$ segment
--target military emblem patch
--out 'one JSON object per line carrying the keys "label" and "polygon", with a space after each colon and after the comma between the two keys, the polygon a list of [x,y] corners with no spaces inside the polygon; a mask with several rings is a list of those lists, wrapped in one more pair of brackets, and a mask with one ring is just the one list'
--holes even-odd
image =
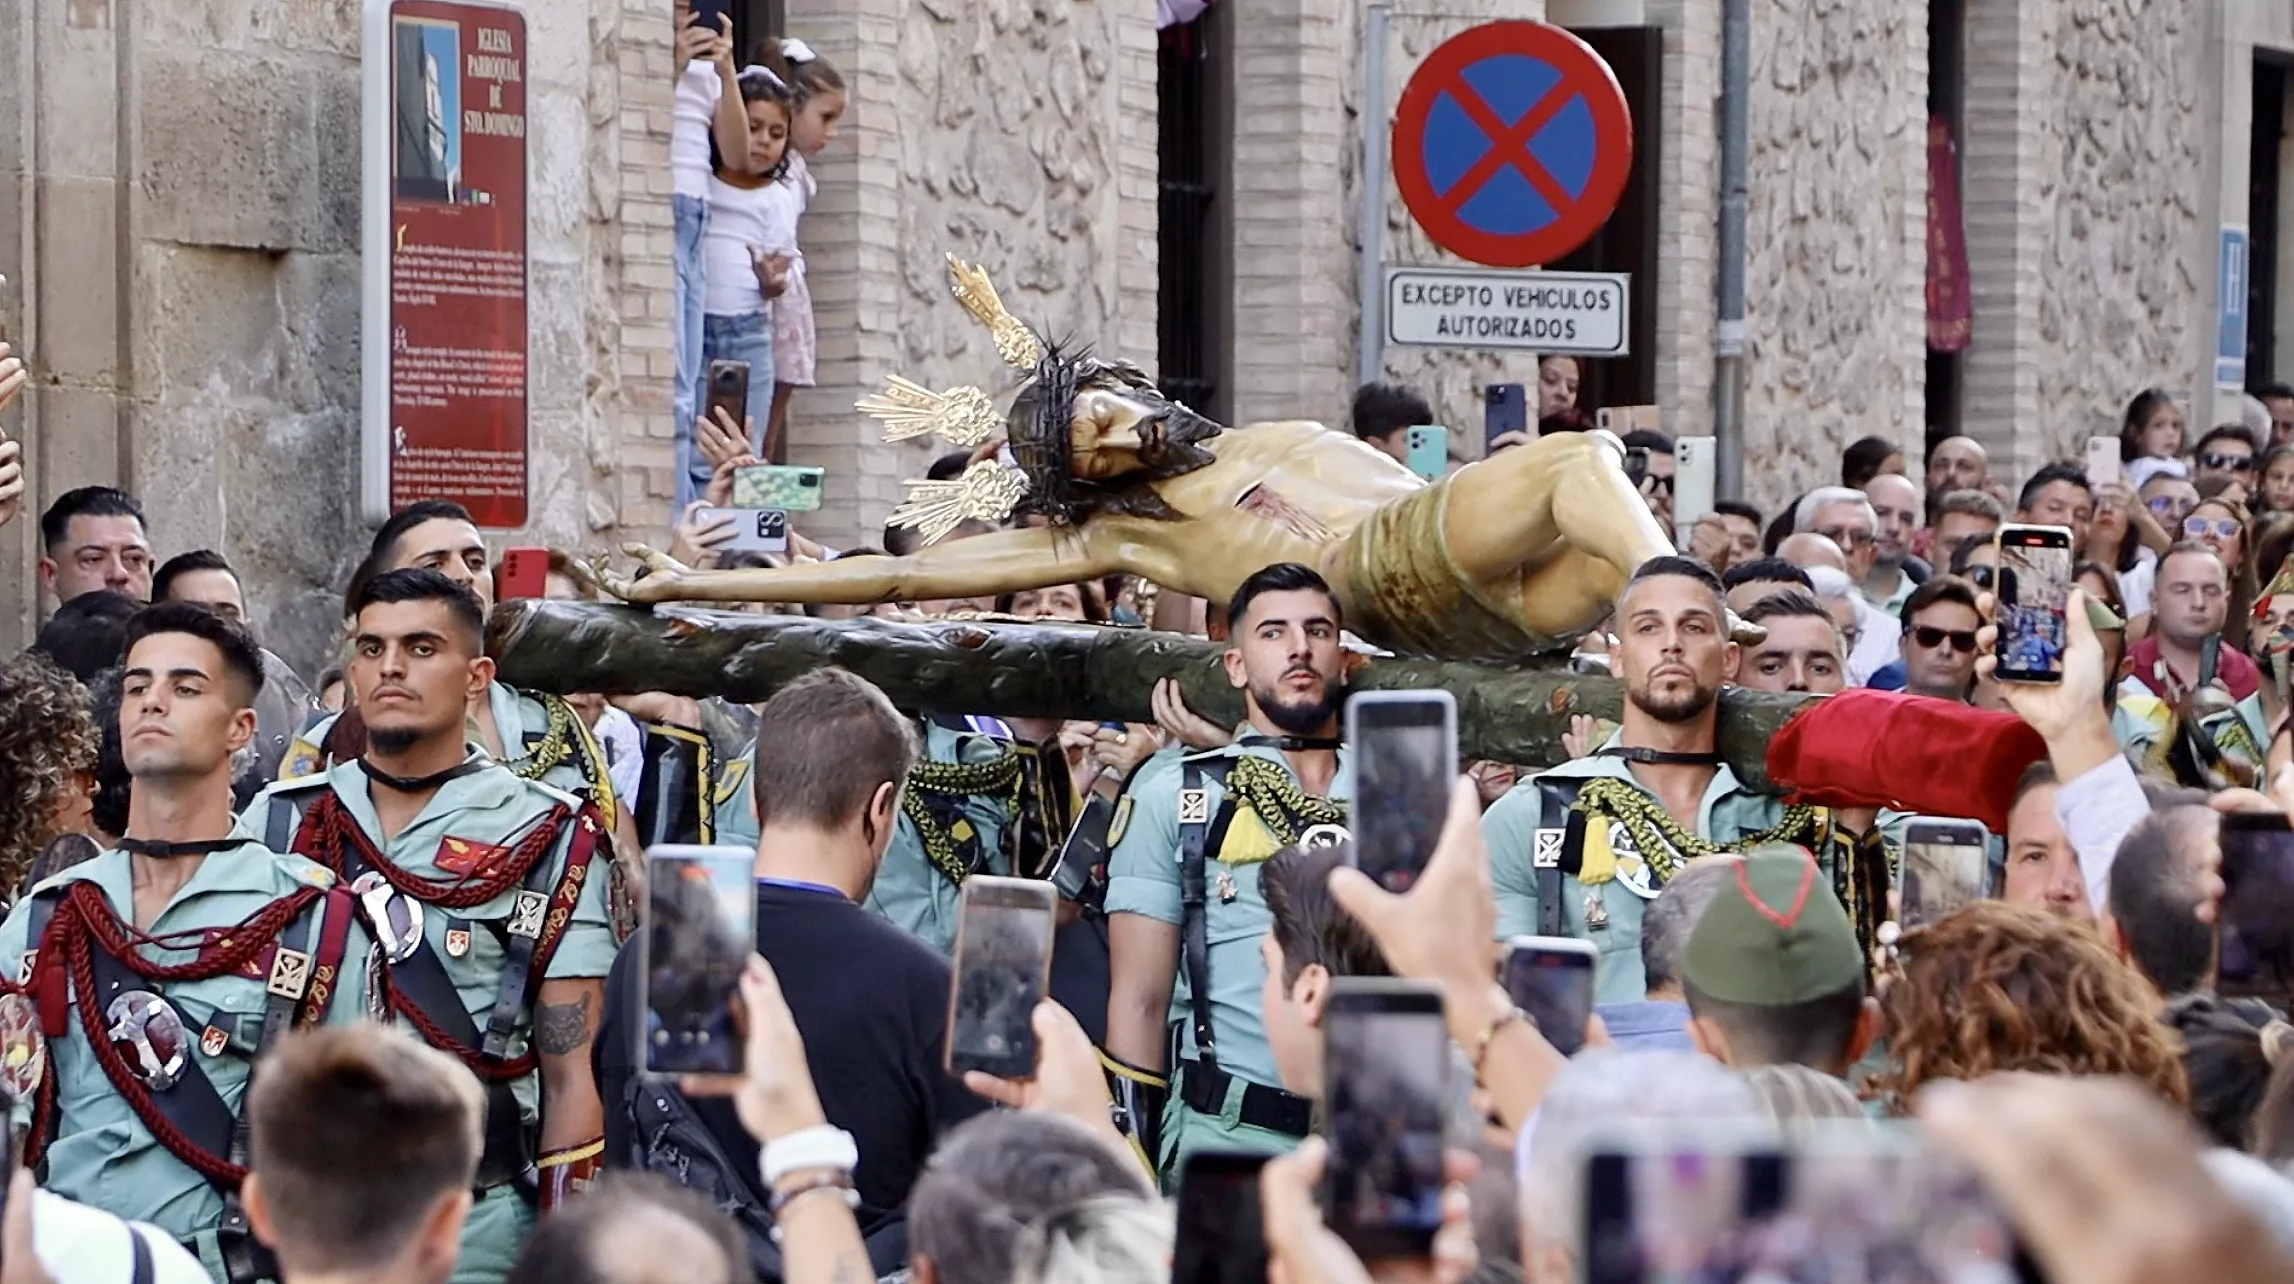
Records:
{"label": "military emblem patch", "polygon": [[205,1056],[212,1058],[221,1056],[229,1044],[229,1034],[220,1027],[210,1025],[203,1030],[200,1042],[200,1049]]}

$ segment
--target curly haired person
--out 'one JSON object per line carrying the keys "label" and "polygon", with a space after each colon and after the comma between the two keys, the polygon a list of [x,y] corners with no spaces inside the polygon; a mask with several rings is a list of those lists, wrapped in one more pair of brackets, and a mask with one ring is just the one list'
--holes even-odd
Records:
{"label": "curly haired person", "polygon": [[1907,1114],[1921,1086],[1937,1080],[1973,1080],[2008,1071],[2074,1076],[2126,1076],[2177,1107],[2188,1105],[2189,1089],[2178,1037],[2159,1019],[2160,1001],[2150,982],[2111,953],[2091,927],[2004,902],[1982,900],[1902,938],[1903,973],[1882,991],[1881,1005],[1894,1066],[1876,1082],[1892,1113]]}
{"label": "curly haired person", "polygon": [[58,835],[91,830],[90,811],[99,744],[87,691],[78,680],[39,654],[27,652],[0,663],[0,902],[12,900],[42,849]]}

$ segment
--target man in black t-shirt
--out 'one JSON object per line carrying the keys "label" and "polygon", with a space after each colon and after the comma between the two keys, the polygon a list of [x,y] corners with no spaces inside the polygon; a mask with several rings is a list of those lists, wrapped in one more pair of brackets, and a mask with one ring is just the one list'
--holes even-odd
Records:
{"label": "man in black t-shirt", "polygon": [[[896,1229],[910,1191],[942,1131],[988,1105],[943,1071],[950,984],[948,959],[862,907],[896,825],[901,785],[918,751],[913,730],[877,688],[848,672],[831,667],[784,687],[760,712],[754,772],[760,830],[755,861],[757,950],[774,968],[795,1019],[828,1123],[853,1135],[860,1156],[853,1175],[861,1230],[876,1248],[880,1232]],[[636,1040],[644,1022],[634,941],[614,964],[594,1055],[599,1086],[607,1106],[607,1159],[613,1166],[644,1167],[627,1102],[639,1069]],[[687,1103],[750,1190],[735,1193],[761,1208],[756,1145],[726,1099],[690,1098]]]}

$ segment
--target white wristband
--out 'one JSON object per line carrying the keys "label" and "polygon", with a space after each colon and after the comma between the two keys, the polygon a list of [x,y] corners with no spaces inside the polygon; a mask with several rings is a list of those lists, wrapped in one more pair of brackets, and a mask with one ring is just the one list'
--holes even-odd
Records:
{"label": "white wristband", "polygon": [[825,1123],[800,1129],[773,1140],[760,1149],[759,1166],[764,1185],[768,1193],[790,1174],[809,1169],[831,1169],[849,1173],[856,1167],[859,1156],[855,1139],[847,1132]]}

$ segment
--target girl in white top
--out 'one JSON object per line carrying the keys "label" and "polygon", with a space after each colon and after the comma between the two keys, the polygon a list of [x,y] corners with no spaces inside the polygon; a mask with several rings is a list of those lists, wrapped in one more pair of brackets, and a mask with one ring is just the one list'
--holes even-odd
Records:
{"label": "girl in white top", "polygon": [[[747,119],[737,90],[729,15],[719,13],[715,30],[697,21],[689,0],[675,0],[678,78],[674,90],[671,144],[674,229],[672,297],[673,399],[680,465],[699,458],[693,444],[693,423],[700,379],[703,289],[702,242],[707,220],[712,147],[732,157],[748,155]],[[691,467],[680,467],[681,478]]]}
{"label": "girl in white top", "polygon": [[[720,360],[737,360],[749,366],[747,425],[732,425],[747,437],[750,452],[761,455],[765,445],[758,435],[768,419],[774,368],[772,300],[784,292],[796,254],[795,228],[784,202],[773,195],[786,174],[790,115],[785,84],[766,67],[750,67],[738,81],[752,146],[737,165],[720,156],[710,189],[710,215],[704,238],[704,368]],[[710,477],[702,476],[699,483],[706,491]]]}
{"label": "girl in white top", "polygon": [[[789,174],[775,187],[774,198],[786,203],[790,227],[797,228],[816,188],[807,163],[834,141],[847,98],[844,82],[837,70],[798,39],[783,39],[760,59],[788,85],[790,93]],[[773,347],[775,375],[765,457],[778,463],[786,438],[787,403],[794,388],[814,385],[817,345],[809,285],[802,256],[792,259],[786,290],[774,303]]]}

